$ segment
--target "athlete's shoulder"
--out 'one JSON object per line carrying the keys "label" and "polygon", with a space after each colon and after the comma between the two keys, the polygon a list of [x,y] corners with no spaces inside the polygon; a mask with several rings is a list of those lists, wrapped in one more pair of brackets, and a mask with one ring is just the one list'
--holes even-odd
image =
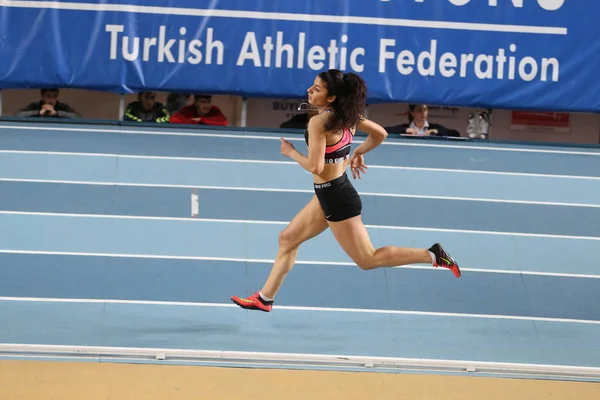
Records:
{"label": "athlete's shoulder", "polygon": [[322,112],[310,118],[308,125],[310,127],[308,128],[313,127],[316,129],[323,129],[325,123],[331,118],[331,114],[326,112]]}

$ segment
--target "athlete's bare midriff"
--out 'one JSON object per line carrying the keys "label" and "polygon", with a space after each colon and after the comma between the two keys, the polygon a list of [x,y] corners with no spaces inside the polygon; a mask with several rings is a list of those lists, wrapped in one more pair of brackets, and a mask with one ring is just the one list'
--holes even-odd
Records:
{"label": "athlete's bare midriff", "polygon": [[328,182],[333,180],[341,176],[349,165],[349,158],[342,163],[334,164],[326,164],[321,174],[313,174],[313,181],[318,184]]}

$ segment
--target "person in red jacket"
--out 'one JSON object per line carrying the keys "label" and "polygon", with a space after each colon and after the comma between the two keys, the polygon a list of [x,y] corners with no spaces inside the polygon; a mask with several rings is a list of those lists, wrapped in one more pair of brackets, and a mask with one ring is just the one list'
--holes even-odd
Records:
{"label": "person in red jacket", "polygon": [[216,126],[227,126],[228,122],[226,117],[218,106],[212,104],[212,96],[199,94],[194,96],[194,103],[184,107],[182,109],[171,116],[170,122],[178,124],[200,124]]}

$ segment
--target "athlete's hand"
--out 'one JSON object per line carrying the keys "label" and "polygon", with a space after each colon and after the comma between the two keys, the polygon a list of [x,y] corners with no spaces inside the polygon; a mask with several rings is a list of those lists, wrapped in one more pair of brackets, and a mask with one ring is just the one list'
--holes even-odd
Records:
{"label": "athlete's hand", "polygon": [[295,149],[292,143],[282,138],[280,138],[281,143],[280,150],[283,155],[287,157],[290,157],[292,153]]}
{"label": "athlete's hand", "polygon": [[364,162],[364,155],[354,152],[351,157],[350,162],[350,166],[353,178],[356,179],[357,177],[362,180],[361,173],[366,174],[367,167]]}

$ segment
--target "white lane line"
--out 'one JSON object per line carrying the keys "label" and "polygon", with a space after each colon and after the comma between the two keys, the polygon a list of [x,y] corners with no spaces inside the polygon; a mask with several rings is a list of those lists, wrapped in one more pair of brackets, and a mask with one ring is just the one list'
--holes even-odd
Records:
{"label": "white lane line", "polygon": [[[517,320],[543,322],[589,324],[600,325],[600,320],[592,320],[561,318],[485,314],[454,313],[400,310],[371,309],[349,308],[315,307],[301,306],[288,306],[278,305],[277,310],[349,313],[382,314],[446,317],[461,318],[488,319]],[[15,302],[67,303],[92,304],[124,304],[147,305],[181,306],[194,307],[219,308],[237,308],[236,304],[221,303],[181,302],[138,300],[102,299],[60,298],[14,297],[0,297],[0,301]]]}
{"label": "white lane line", "polygon": [[[273,264],[275,259],[259,259],[226,257],[204,256],[192,256],[170,255],[146,254],[110,253],[78,252],[62,251],[27,250],[5,249],[0,249],[0,254],[42,255],[61,256],[98,257],[125,258],[155,259],[174,260],[209,261],[234,262],[253,264]],[[461,267],[461,271],[466,272],[489,273],[542,276],[589,279],[600,279],[600,275],[553,272],[538,271],[506,270]],[[296,264],[301,265],[339,266],[358,267],[353,262],[296,260]],[[422,265],[407,265],[399,267],[391,267],[399,269],[414,269],[447,272],[445,269]]]}
{"label": "white lane line", "polygon": [[[49,212],[3,211],[0,211],[0,215],[44,216],[66,218],[83,218],[106,219],[144,220],[165,221],[177,221],[195,223],[220,223],[243,224],[272,225],[287,225],[290,221],[258,220],[224,219],[208,218],[172,217],[142,216],[120,215],[96,214],[53,213]],[[547,234],[514,232],[472,230],[437,228],[398,226],[374,225],[366,224],[365,226],[370,229],[406,230],[411,231],[438,232],[484,235],[514,236],[523,237],[534,237],[556,239],[585,240],[600,241],[600,237]]]}
{"label": "white lane line", "polygon": [[[248,159],[195,157],[145,155],[106,153],[99,153],[48,151],[12,150],[0,150],[0,154],[44,155],[51,155],[81,157],[121,158],[130,159],[164,160],[179,161],[210,162],[219,163],[232,163],[278,165],[291,165],[296,166],[297,162],[281,160],[270,160]],[[368,164],[369,169],[383,169],[413,171],[436,172],[463,174],[477,174],[503,176],[530,177],[539,178],[562,179],[600,180],[600,176],[570,175],[512,172],[458,169],[446,168],[414,167],[383,165],[372,165]]]}
{"label": "white lane line", "polygon": [[[299,135],[288,137],[284,135],[259,135],[237,134],[230,134],[223,132],[210,133],[188,132],[177,132],[166,130],[141,130],[85,128],[54,127],[40,126],[18,126],[4,125],[0,124],[0,129],[14,129],[35,131],[39,130],[46,131],[64,131],[104,133],[113,133],[143,135],[176,136],[207,137],[227,139],[231,138],[238,139],[263,140],[270,140],[279,141],[281,136],[291,141],[303,142],[305,138],[300,138]],[[578,155],[593,156],[600,156],[600,152],[595,149],[590,151],[555,150],[531,148],[502,147],[486,146],[446,144],[422,143],[411,143],[391,141],[382,142],[382,146],[428,147],[433,148],[445,148],[488,151],[517,152],[548,154]],[[352,143],[361,143],[364,141],[357,137]]]}
{"label": "white lane line", "polygon": [[[203,185],[163,184],[132,183],[126,182],[87,181],[69,180],[32,179],[10,178],[0,178],[0,182],[31,183],[45,183],[75,185],[104,186],[139,187],[189,189],[216,190],[242,191],[261,192],[298,193],[314,194],[314,190],[306,189],[246,187]],[[600,208],[600,204],[586,203],[561,202],[507,199],[486,198],[451,196],[424,195],[414,194],[389,193],[369,192],[359,191],[358,193],[362,196],[389,197],[394,198],[406,198],[440,200],[477,202],[507,204],[535,205],[564,207]]]}

